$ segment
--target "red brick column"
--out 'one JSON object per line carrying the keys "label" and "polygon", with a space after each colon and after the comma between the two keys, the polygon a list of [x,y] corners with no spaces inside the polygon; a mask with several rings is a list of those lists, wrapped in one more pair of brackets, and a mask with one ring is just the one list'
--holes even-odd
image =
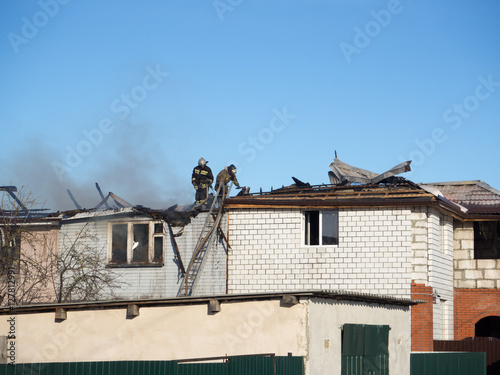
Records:
{"label": "red brick column", "polygon": [[454,336],[455,340],[460,340],[469,337],[475,337],[475,324],[481,319],[488,316],[500,316],[500,290],[496,289],[460,289],[454,288]]}
{"label": "red brick column", "polygon": [[411,307],[411,351],[433,351],[433,299],[432,295],[433,291],[432,287],[427,286],[424,284],[415,284],[412,280],[411,289],[411,298],[414,300],[423,300],[427,303],[421,303]]}

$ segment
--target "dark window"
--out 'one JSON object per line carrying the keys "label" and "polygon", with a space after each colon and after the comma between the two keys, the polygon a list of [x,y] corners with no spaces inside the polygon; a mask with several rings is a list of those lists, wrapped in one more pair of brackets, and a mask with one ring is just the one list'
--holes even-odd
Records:
{"label": "dark window", "polygon": [[127,224],[115,224],[112,228],[112,250],[111,261],[115,263],[123,263],[127,261]]}
{"label": "dark window", "polygon": [[134,224],[133,227],[133,248],[132,246],[133,251],[132,262],[144,262],[142,263],[148,262],[148,255],[149,245],[148,247],[149,239],[149,224]]}
{"label": "dark window", "polygon": [[327,210],[323,211],[304,211],[304,235],[305,245],[338,245],[338,211],[334,210]]}
{"label": "dark window", "polygon": [[154,237],[154,255],[153,262],[162,262],[163,260],[163,237]]}
{"label": "dark window", "polygon": [[111,230],[112,236],[110,249],[110,265],[118,265],[123,264],[138,265],[157,264],[163,262],[163,248],[164,240],[163,223],[119,223],[111,224]]}
{"label": "dark window", "polygon": [[483,221],[485,222],[474,222],[474,259],[500,259],[500,222]]}
{"label": "dark window", "polygon": [[1,274],[13,273],[18,274],[20,266],[20,238],[19,233],[16,233],[17,229],[12,229],[12,230],[4,228],[5,229],[0,229],[0,270]]}

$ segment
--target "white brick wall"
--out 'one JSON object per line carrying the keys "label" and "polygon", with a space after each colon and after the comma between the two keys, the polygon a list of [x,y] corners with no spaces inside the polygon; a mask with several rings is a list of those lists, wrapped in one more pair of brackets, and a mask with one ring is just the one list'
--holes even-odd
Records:
{"label": "white brick wall", "polygon": [[307,289],[342,289],[388,295],[409,296],[411,268],[411,209],[392,209],[361,208],[357,209],[340,209],[339,214],[339,246],[306,246],[302,244],[302,227],[303,216],[300,209],[234,209],[229,212],[229,240],[232,247],[230,251],[228,267],[229,293],[262,292]]}
{"label": "white brick wall", "polygon": [[490,289],[500,288],[500,259],[474,259],[474,229],[473,222],[460,222],[456,221],[454,232],[454,258],[455,288],[492,288]]}
{"label": "white brick wall", "polygon": [[426,207],[415,207],[412,212],[412,246],[413,262],[411,279],[418,283],[433,287],[436,294],[436,303],[433,310],[434,320],[434,339],[453,339],[453,314],[453,220],[451,216],[443,214],[434,208]]}

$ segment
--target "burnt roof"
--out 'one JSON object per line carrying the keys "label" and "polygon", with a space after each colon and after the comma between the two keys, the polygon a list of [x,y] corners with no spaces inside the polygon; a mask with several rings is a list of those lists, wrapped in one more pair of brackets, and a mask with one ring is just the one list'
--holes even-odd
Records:
{"label": "burnt roof", "polygon": [[389,206],[439,205],[458,214],[463,214],[459,207],[453,203],[441,198],[412,182],[400,177],[393,177],[385,182],[376,184],[345,185],[341,186],[337,185],[300,186],[294,185],[269,192],[244,195],[229,198],[224,202],[227,208],[260,208],[277,207],[288,208],[307,207],[315,208],[326,207]]}

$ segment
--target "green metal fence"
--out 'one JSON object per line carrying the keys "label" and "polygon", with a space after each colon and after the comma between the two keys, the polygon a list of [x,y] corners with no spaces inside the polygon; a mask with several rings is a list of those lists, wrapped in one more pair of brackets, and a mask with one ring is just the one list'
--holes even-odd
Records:
{"label": "green metal fence", "polygon": [[37,363],[17,364],[13,366],[6,364],[0,364],[0,374],[11,375],[258,375],[304,375],[304,366],[303,357],[285,356],[275,356],[270,354],[265,355],[222,357],[207,359],[197,359],[182,361],[129,361],[95,362],[49,363]]}
{"label": "green metal fence", "polygon": [[471,352],[433,352],[429,353],[411,353],[411,375],[486,375],[486,353],[480,352],[473,353]]}
{"label": "green metal fence", "polygon": [[0,365],[0,374],[11,375],[133,375],[137,374],[160,375],[177,375],[177,365],[176,361],[116,361],[114,362],[83,362],[61,363],[33,363],[10,365]]}

